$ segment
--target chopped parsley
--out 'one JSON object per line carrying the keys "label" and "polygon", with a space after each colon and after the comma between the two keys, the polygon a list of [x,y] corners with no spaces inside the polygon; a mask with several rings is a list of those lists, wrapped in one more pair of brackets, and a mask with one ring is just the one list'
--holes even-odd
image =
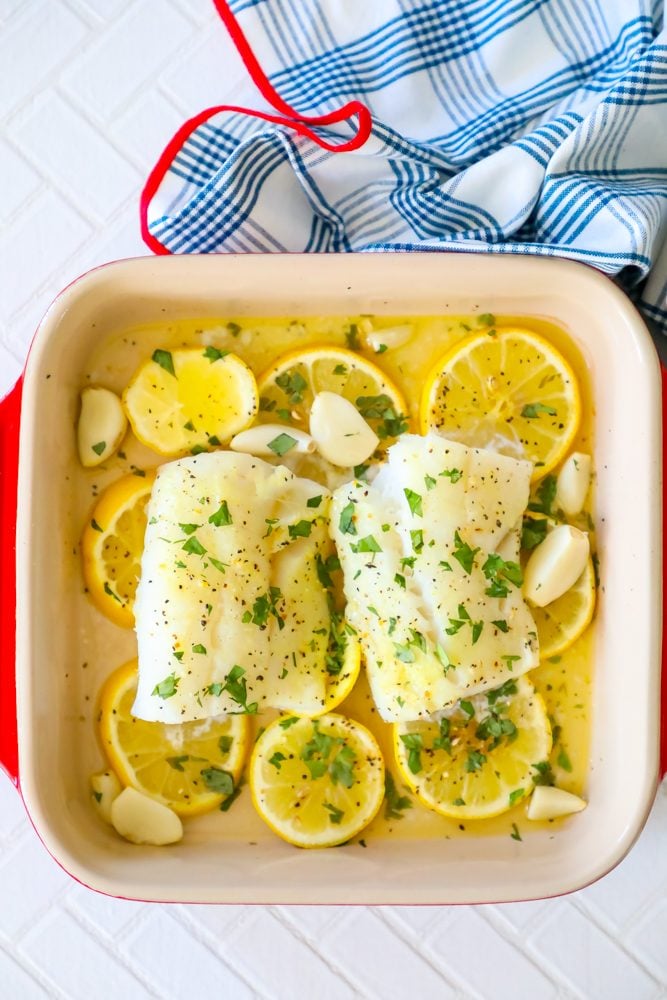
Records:
{"label": "chopped parsley", "polygon": [[184,771],[183,763],[188,761],[190,759],[189,755],[180,755],[182,756],[167,757],[166,760],[169,765],[174,769],[181,772],[185,772]]}
{"label": "chopped parsley", "polygon": [[486,755],[477,750],[470,750],[467,755],[465,766],[466,773],[473,773],[479,771],[487,761]]}
{"label": "chopped parsley", "polygon": [[175,373],[172,356],[171,352],[161,349],[156,349],[153,353],[152,360],[170,374],[175,377]]}
{"label": "chopped parsley", "polygon": [[512,831],[511,835],[512,839],[518,841],[522,841],[522,837],[516,823],[512,823]]}
{"label": "chopped parsley", "polygon": [[415,660],[415,655],[409,644],[402,644],[394,642],[394,646],[396,658],[405,663],[413,663]]}
{"label": "chopped parsley", "polygon": [[297,439],[284,432],[275,437],[272,441],[268,442],[267,446],[272,452],[278,456],[281,456],[285,454],[297,445]]}
{"label": "chopped parsley", "polygon": [[400,795],[398,791],[392,774],[387,770],[385,773],[385,806],[384,815],[386,819],[403,819],[402,813],[413,806],[411,798],[406,795]]}
{"label": "chopped parsley", "polygon": [[346,345],[349,350],[360,350],[361,346],[358,333],[358,327],[356,323],[351,323],[348,329],[345,333],[345,337]]}
{"label": "chopped parsley", "polygon": [[205,646],[200,643],[196,643],[198,644],[193,644],[192,649],[194,653],[201,655],[207,655],[207,650]]}
{"label": "chopped parsley", "polygon": [[454,469],[444,470],[438,476],[449,478],[451,483],[454,484],[458,482],[462,478],[463,474],[462,470],[457,469],[453,468]]}
{"label": "chopped parsley", "polygon": [[410,530],[410,534],[413,551],[417,553],[421,552],[424,546],[423,529],[418,529],[416,530]]}
{"label": "chopped parsley", "polygon": [[510,807],[514,806],[525,794],[525,790],[523,788],[519,788],[512,791],[509,795],[509,803]]}
{"label": "chopped parsley", "polygon": [[555,779],[551,765],[548,761],[543,761],[531,765],[536,772],[533,776],[533,783],[537,786],[541,785],[552,786],[555,784]]}
{"label": "chopped parsley", "polygon": [[504,560],[498,553],[492,553],[487,558],[482,568],[485,577],[490,582],[485,591],[486,595],[498,598],[506,597],[509,593],[508,582],[519,588],[524,580],[521,568],[518,563]]}
{"label": "chopped parsley", "polygon": [[106,448],[106,441],[101,441],[92,445],[92,450],[100,457]]}
{"label": "chopped parsley", "polygon": [[536,499],[528,504],[528,510],[536,513],[540,513],[549,516],[552,514],[552,508],[555,500],[557,488],[557,478],[553,475],[548,475],[540,482],[536,492]]}
{"label": "chopped parsley", "polygon": [[181,549],[190,554],[198,555],[202,556],[206,554],[207,550],[193,534],[183,545]]}
{"label": "chopped parsley", "polygon": [[493,620],[491,623],[503,633],[507,633],[509,630],[509,626],[506,620],[502,619],[498,620]]}
{"label": "chopped parsley", "polygon": [[346,365],[342,364],[337,364],[333,370],[333,374],[338,375],[344,375],[347,373],[347,369]]}
{"label": "chopped parsley", "polygon": [[400,740],[408,751],[408,767],[412,774],[417,774],[422,770],[421,753],[424,747],[422,734],[417,733],[400,734]]}
{"label": "chopped parsley", "polygon": [[524,405],[521,411],[521,416],[527,419],[537,418],[542,413],[552,416],[557,416],[557,410],[553,407],[537,402]]}
{"label": "chopped parsley", "polygon": [[222,755],[227,755],[230,751],[233,744],[234,738],[230,736],[224,735],[219,738],[218,743],[218,747]]}
{"label": "chopped parsley", "polygon": [[317,553],[315,561],[318,578],[324,588],[329,589],[333,586],[333,580],[330,573],[340,569],[340,562],[337,556],[332,554],[323,559],[320,553]]}
{"label": "chopped parsley", "polygon": [[97,521],[93,518],[90,523],[92,528],[97,531],[103,533],[104,529],[99,525]]}
{"label": "chopped parsley", "polygon": [[201,525],[189,523],[180,523],[179,521],[179,526],[182,532],[187,536],[193,534]]}
{"label": "chopped parsley", "polygon": [[309,537],[311,533],[313,522],[303,519],[288,527],[288,531],[289,537],[293,539],[301,537]]}
{"label": "chopped parsley", "polygon": [[424,478],[426,487],[429,491],[436,487],[437,481],[436,479],[427,474],[426,474]]}
{"label": "chopped parsley", "polygon": [[152,696],[157,696],[164,700],[174,696],[176,693],[180,682],[180,678],[176,677],[175,673],[172,673],[156,685],[152,692]]}
{"label": "chopped parsley", "polygon": [[321,494],[317,496],[313,496],[308,499],[306,505],[308,508],[312,508],[316,509],[320,507],[323,498]]}
{"label": "chopped parsley", "polygon": [[451,755],[452,753],[452,743],[450,734],[451,726],[449,719],[445,718],[442,718],[439,723],[439,735],[433,740],[433,749],[437,750],[440,749]]}
{"label": "chopped parsley", "polygon": [[382,548],[373,535],[369,535],[360,539],[356,544],[352,543],[351,547],[353,552],[360,553],[374,553],[381,552]]}
{"label": "chopped parsley", "polygon": [[409,488],[405,488],[403,491],[407,500],[411,513],[416,516],[423,516],[422,496]]}
{"label": "chopped parsley", "polygon": [[361,396],[356,399],[356,405],[361,415],[367,420],[380,421],[375,428],[377,434],[380,439],[396,437],[408,430],[408,422],[406,416],[397,412],[389,396],[385,394],[380,394],[375,396]]}
{"label": "chopped parsley", "polygon": [[277,603],[283,596],[279,587],[271,586],[267,592],[258,596],[254,601],[252,611],[246,611],[242,617],[242,623],[247,624],[251,623],[262,629],[266,628],[270,615],[277,621],[280,631],[284,628],[285,622],[278,610]]}
{"label": "chopped parsley", "polygon": [[539,545],[545,539],[548,528],[548,521],[544,519],[524,517],[522,526],[521,541],[521,545],[524,550],[531,550]]}
{"label": "chopped parsley", "polygon": [[212,765],[211,767],[203,769],[200,773],[205,785],[207,789],[217,794],[228,796],[232,794],[234,790],[234,785],[233,776],[228,772]]}
{"label": "chopped parsley", "polygon": [[208,559],[211,564],[222,573],[224,574],[227,564],[215,558],[208,555]]}
{"label": "chopped parsley", "polygon": [[295,405],[303,402],[303,393],[307,386],[307,381],[296,369],[292,369],[277,376],[276,381],[277,386],[282,389],[287,396],[290,404]]}
{"label": "chopped parsley", "polygon": [[287,758],[281,751],[276,751],[269,759],[269,764],[273,765],[279,772],[281,769],[281,763]]}
{"label": "chopped parsley", "polygon": [[299,717],[295,716],[291,716],[280,720],[279,725],[284,730],[288,729],[299,721]]}
{"label": "chopped parsley", "polygon": [[357,530],[353,520],[355,512],[355,505],[350,501],[343,509],[340,514],[339,521],[339,528],[342,533],[357,535]]}
{"label": "chopped parsley", "polygon": [[478,320],[479,324],[484,326],[488,326],[490,327],[495,326],[496,320],[494,314],[489,313],[479,314]]}
{"label": "chopped parsley", "polygon": [[221,350],[212,346],[207,346],[202,355],[212,363],[226,357],[230,352],[227,350]]}
{"label": "chopped parsley", "polygon": [[256,702],[248,704],[247,697],[247,685],[245,677],[245,671],[240,665],[235,665],[226,677],[223,685],[219,682],[212,684],[206,689],[206,693],[216,696],[220,696],[223,692],[227,692],[232,700],[237,703],[244,714],[256,714],[258,706]]}
{"label": "chopped parsley", "polygon": [[570,758],[566,751],[562,748],[558,755],[557,762],[558,766],[569,773],[572,772],[573,767]]}
{"label": "chopped parsley", "polygon": [[472,572],[476,554],[481,550],[478,548],[473,548],[463,541],[458,531],[454,535],[456,547],[451,554],[459,563],[468,575]]}
{"label": "chopped parsley", "polygon": [[345,815],[344,811],[327,802],[323,802],[323,806],[330,814],[330,820],[332,824],[339,825]]}
{"label": "chopped parsley", "polygon": [[406,581],[405,576],[397,572],[394,577],[394,582],[403,589],[406,589]]}

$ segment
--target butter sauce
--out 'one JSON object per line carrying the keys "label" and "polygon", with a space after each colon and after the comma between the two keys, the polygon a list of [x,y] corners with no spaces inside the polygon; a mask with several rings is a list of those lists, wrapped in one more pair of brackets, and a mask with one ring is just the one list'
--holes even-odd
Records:
{"label": "butter sauce", "polygon": [[[315,344],[349,346],[350,325],[360,328],[366,316],[277,317],[241,317],[226,320],[205,318],[153,324],[128,330],[106,340],[91,357],[86,379],[88,384],[102,384],[120,394],[139,364],[159,348],[167,350],[189,346],[213,346],[236,353],[259,375],[283,353]],[[594,622],[566,652],[543,662],[529,676],[544,699],[557,736],[550,760],[557,786],[578,794],[585,793],[591,719]],[[373,351],[361,335],[361,353],[373,361],[391,377],[406,396],[412,428],[416,431],[420,392],[430,369],[449,347],[479,329],[479,320],[472,316],[372,316],[372,345],[383,346],[382,330],[387,331],[387,350]],[[402,811],[400,819],[386,819],[383,810],[361,837],[369,846],[376,837],[411,838],[444,838],[477,835],[510,835],[515,823],[523,838],[535,827],[556,827],[561,821],[537,824],[526,821],[524,802],[495,819],[458,823],[426,809],[411,795],[412,806]],[[578,376],[582,397],[582,420],[571,450],[593,453],[593,402],[585,362],[564,331],[546,320],[521,316],[495,317],[495,329],[517,326],[534,331],[549,340],[567,358]],[[338,710],[366,724],[378,739],[400,795],[406,794],[393,758],[392,728],[378,717],[363,673],[353,692]],[[119,453],[95,474],[96,491],[123,473],[156,467],[164,460],[128,435]],[[248,814],[249,794],[242,808],[244,833],[264,827],[258,816],[254,823]],[[226,839],[231,835],[238,806],[224,819]],[[254,720],[257,731],[268,721],[261,717]],[[214,817],[202,817],[196,824],[210,824]],[[586,514],[591,514],[590,494]],[[107,664],[107,673],[118,664]]]}

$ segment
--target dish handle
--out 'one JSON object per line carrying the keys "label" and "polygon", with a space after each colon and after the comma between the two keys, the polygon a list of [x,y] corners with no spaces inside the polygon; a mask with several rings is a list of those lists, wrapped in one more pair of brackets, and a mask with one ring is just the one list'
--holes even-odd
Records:
{"label": "dish handle", "polygon": [[22,387],[22,379],[19,380],[9,394],[0,401],[0,768],[4,769],[14,784],[18,786],[18,761],[16,679],[16,530],[19,436]]}

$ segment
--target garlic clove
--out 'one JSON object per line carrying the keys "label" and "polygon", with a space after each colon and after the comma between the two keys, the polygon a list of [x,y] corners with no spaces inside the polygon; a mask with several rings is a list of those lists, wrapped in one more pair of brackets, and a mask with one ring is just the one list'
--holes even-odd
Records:
{"label": "garlic clove", "polygon": [[229,447],[234,451],[260,456],[281,456],[287,454],[299,453],[303,454],[312,453],[316,450],[316,445],[311,436],[305,432],[287,425],[277,424],[258,424],[240,432],[231,439]]}
{"label": "garlic clove", "polygon": [[168,807],[133,788],[129,787],[124,789],[111,805],[111,817],[112,825],[121,836],[133,843],[161,846],[181,841],[183,834],[183,827],[179,816]]}
{"label": "garlic clove", "polygon": [[116,775],[113,771],[108,770],[103,772],[91,775],[90,782],[94,804],[100,816],[106,823],[111,824],[111,805],[122,791],[122,787]]}
{"label": "garlic clove", "polygon": [[367,345],[376,353],[382,353],[388,349],[393,349],[402,346],[410,340],[413,334],[413,327],[407,324],[399,326],[377,330],[368,333],[365,337]]}
{"label": "garlic clove", "polygon": [[310,414],[310,432],[321,455],[334,465],[341,467],[350,467],[361,464],[372,455],[379,443],[378,437],[353,404],[342,396],[332,392],[325,391],[317,394],[313,401]]}
{"label": "garlic clove", "polygon": [[534,791],[527,806],[526,815],[529,820],[548,820],[579,812],[586,808],[586,801],[574,794],[553,786],[537,786]]}
{"label": "garlic clove", "polygon": [[113,455],[120,446],[127,429],[127,419],[120,398],[110,390],[100,387],[87,387],[81,393],[81,409],[78,424],[78,448],[80,460],[84,467],[96,467]]}
{"label": "garlic clove", "polygon": [[556,504],[567,516],[574,516],[582,511],[590,485],[591,471],[591,456],[584,453],[574,452],[567,458],[558,474],[556,496]]}
{"label": "garlic clove", "polygon": [[590,544],[587,534],[569,525],[560,525],[547,534],[546,538],[533,551],[526,566],[524,574],[524,594],[535,606],[544,607],[561,596],[574,585],[585,568],[589,555]]}

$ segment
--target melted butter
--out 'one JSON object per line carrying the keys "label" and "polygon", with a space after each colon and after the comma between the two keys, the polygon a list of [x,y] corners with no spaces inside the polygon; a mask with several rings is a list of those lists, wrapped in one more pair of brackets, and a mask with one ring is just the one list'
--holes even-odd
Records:
{"label": "melted butter", "polygon": [[[346,345],[345,334],[351,323],[359,324],[363,316],[299,318],[233,317],[229,320],[197,319],[137,327],[104,341],[91,358],[85,383],[101,384],[121,394],[137,367],[157,348],[169,350],[187,346],[210,345],[235,352],[259,375],[282,354],[315,344]],[[550,759],[557,785],[580,795],[585,789],[589,753],[594,623],[575,644],[559,656],[545,661],[529,676],[544,699],[553,726],[561,730]],[[395,381],[406,397],[414,431],[416,427],[420,391],[431,369],[451,346],[480,329],[477,318],[463,316],[373,316],[374,330],[410,325],[414,330],[408,342],[379,354],[361,350]],[[536,827],[556,827],[567,820],[537,824],[526,821],[524,802],[495,819],[462,822],[445,818],[426,808],[410,793],[412,807],[403,811],[401,819],[386,819],[383,810],[361,836],[365,841],[387,836],[406,838],[446,838],[475,835],[509,835],[515,823],[523,836]],[[578,376],[582,398],[582,422],[571,449],[592,452],[594,413],[590,382],[585,362],[565,332],[546,320],[514,316],[496,317],[495,328],[520,327],[534,331],[549,340],[566,357]],[[394,761],[391,726],[379,719],[364,675],[338,711],[364,723],[376,736],[400,794],[407,794]],[[150,469],[165,461],[128,435],[121,454],[105,464],[104,470],[84,471],[84,488],[94,481],[98,489],[134,468]],[[256,719],[257,732],[276,716],[273,711]]]}

